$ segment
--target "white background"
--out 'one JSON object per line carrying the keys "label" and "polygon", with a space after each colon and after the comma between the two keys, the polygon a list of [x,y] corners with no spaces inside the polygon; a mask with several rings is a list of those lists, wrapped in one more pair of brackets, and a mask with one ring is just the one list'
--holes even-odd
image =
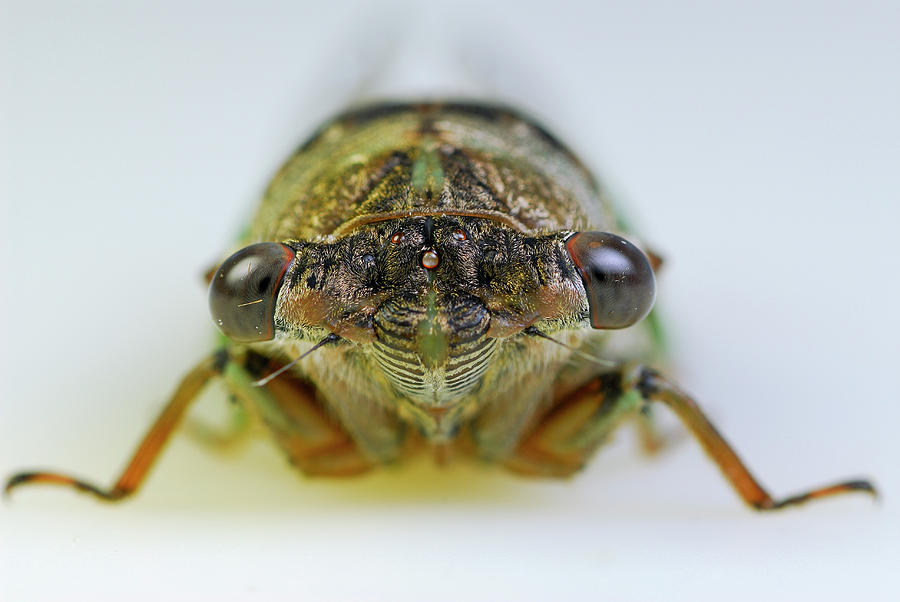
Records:
{"label": "white background", "polygon": [[[3,2],[2,37],[3,328],[0,475],[31,466],[65,469],[105,483],[111,482],[181,374],[208,351],[212,332],[200,274],[225,251],[272,172],[318,121],[364,92],[441,92],[448,88],[505,99],[537,113],[598,170],[644,235],[668,258],[658,298],[672,332],[674,370],[759,476],[778,496],[847,476],[872,475],[884,493],[880,505],[855,495],[769,516],[746,510],[689,437],[658,458],[644,459],[626,431],[571,483],[526,481],[489,469],[456,466],[440,471],[425,463],[341,482],[303,479],[265,439],[229,454],[208,450],[183,432],[176,435],[138,497],[113,507],[59,488],[22,489],[0,509],[0,599],[5,600],[559,600],[888,600],[897,598],[900,555],[898,272],[900,129],[900,13],[895,2],[789,2],[449,3],[427,10],[414,4],[130,2],[103,2]],[[200,401],[198,413],[221,417],[225,403],[217,390]]]}

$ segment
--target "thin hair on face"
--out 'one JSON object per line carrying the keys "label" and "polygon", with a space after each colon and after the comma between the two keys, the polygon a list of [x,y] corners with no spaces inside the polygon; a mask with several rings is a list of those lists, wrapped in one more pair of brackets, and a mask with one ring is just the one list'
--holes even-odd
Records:
{"label": "thin hair on face", "polygon": [[288,370],[304,358],[323,346],[340,340],[339,336],[333,333],[330,333],[308,350],[300,355],[290,362],[268,375],[251,383],[255,387],[260,387],[264,386],[280,375]]}

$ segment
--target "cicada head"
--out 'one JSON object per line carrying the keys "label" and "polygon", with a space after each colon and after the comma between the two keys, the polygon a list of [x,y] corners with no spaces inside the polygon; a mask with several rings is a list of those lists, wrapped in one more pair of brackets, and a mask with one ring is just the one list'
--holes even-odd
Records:
{"label": "cicada head", "polygon": [[427,215],[369,223],[339,238],[250,245],[224,262],[212,280],[210,300],[213,316],[224,333],[239,341],[258,341],[281,337],[312,341],[330,333],[367,348],[397,392],[428,405],[445,405],[471,391],[490,365],[500,342],[536,325],[544,331],[585,328],[625,328],[648,314],[655,295],[655,280],[647,257],[634,245],[616,234],[598,232],[527,234],[488,219],[467,216]]}

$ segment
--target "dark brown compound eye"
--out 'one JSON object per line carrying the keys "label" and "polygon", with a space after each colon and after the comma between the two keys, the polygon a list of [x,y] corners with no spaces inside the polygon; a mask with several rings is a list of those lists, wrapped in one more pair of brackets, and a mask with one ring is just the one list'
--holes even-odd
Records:
{"label": "dark brown compound eye", "polygon": [[614,329],[628,327],[645,317],[652,307],[656,292],[655,277],[647,256],[637,247],[625,239],[614,234],[602,232],[584,232],[573,235],[565,244],[580,274],[588,297],[591,325],[598,329]]}
{"label": "dark brown compound eye", "polygon": [[270,340],[274,337],[274,317],[277,295],[287,270],[294,257],[294,250],[283,244],[267,242],[250,245],[237,252],[224,261],[213,276],[209,291],[209,304],[212,317],[223,334],[236,341],[247,342]]}

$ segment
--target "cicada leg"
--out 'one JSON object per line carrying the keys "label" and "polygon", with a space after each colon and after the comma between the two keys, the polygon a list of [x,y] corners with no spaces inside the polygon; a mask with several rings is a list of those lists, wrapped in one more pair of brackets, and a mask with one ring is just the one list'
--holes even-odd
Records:
{"label": "cicada leg", "polygon": [[118,501],[134,493],[142,484],[168,439],[192,402],[211,379],[222,376],[230,392],[259,414],[295,465],[305,473],[336,476],[355,474],[368,470],[372,465],[362,455],[353,441],[339,425],[326,414],[316,400],[313,387],[288,373],[259,388],[252,384],[271,360],[252,352],[239,352],[234,358],[223,350],[199,364],[186,375],[161,413],[147,433],[119,478],[111,488],[104,488],[68,475],[51,472],[25,472],[14,475],[6,483],[5,492],[26,484],[51,484],[71,487],[94,495],[106,501]]}
{"label": "cicada leg", "polygon": [[373,465],[360,451],[356,443],[340,424],[327,413],[317,398],[314,386],[290,373],[284,373],[261,387],[253,385],[258,378],[279,368],[282,364],[249,350],[240,361],[231,362],[224,370],[224,378],[228,389],[262,420],[272,433],[292,464],[307,475],[340,476],[355,475],[369,470]]}
{"label": "cicada leg", "polygon": [[594,377],[585,384],[554,403],[549,411],[522,441],[506,464],[507,468],[517,472],[534,476],[563,477],[570,476],[582,468],[595,450],[620,423],[625,417],[634,415],[639,405],[632,396],[623,395],[620,372],[612,372]]}
{"label": "cicada leg", "polygon": [[529,474],[551,476],[569,476],[580,468],[599,444],[613,431],[623,418],[637,412],[648,402],[659,402],[669,407],[684,424],[719,468],[740,497],[748,504],[758,510],[772,510],[824,497],[857,491],[876,495],[875,487],[867,480],[849,480],[780,499],[773,498],[753,476],[728,443],[709,421],[692,398],[655,370],[642,366],[627,366],[621,370],[597,376],[556,404],[518,448],[514,456],[506,464],[511,470]]}
{"label": "cicada leg", "polygon": [[12,476],[5,485],[5,493],[9,493],[12,489],[27,484],[51,484],[71,487],[94,495],[106,501],[115,501],[120,500],[132,494],[140,487],[162,450],[165,444],[187,409],[209,381],[220,374],[227,361],[227,356],[224,350],[204,360],[190,371],[183,379],[167,404],[143,439],[130,461],[114,485],[107,489],[68,475],[50,472],[24,472]]}

